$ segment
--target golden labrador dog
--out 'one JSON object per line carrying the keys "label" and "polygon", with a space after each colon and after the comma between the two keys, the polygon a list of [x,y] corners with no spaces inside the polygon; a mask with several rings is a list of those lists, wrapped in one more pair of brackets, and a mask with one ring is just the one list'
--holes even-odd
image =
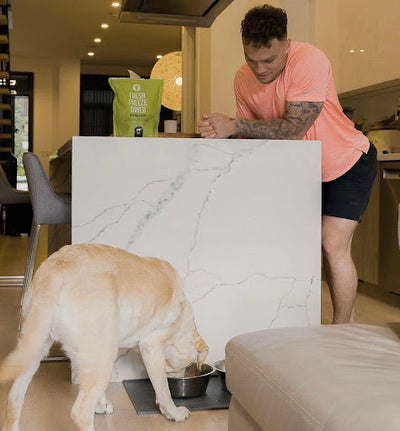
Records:
{"label": "golden labrador dog", "polygon": [[64,247],[49,257],[40,267],[26,293],[24,301],[22,330],[17,346],[5,359],[0,366],[0,381],[15,381],[10,389],[6,416],[2,431],[18,431],[21,411],[27,388],[42,359],[46,356],[52,343],[56,341],[60,342],[70,360],[80,386],[78,395],[71,410],[71,416],[79,431],[94,431],[94,413],[111,413],[114,409],[105,394],[119,347],[128,348],[138,345],[150,379],[155,391],[157,405],[168,420],[183,421],[190,415],[186,407],[176,407],[170,395],[166,373],[180,370],[197,361],[198,365],[204,362],[208,352],[208,347],[197,331],[191,306],[185,296],[182,281],[169,263],[156,258],[142,258],[120,249],[104,245],[83,244]]}

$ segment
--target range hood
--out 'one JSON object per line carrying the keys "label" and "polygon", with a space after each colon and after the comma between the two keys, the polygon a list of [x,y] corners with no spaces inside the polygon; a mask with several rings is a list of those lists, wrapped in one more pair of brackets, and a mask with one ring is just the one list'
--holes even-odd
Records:
{"label": "range hood", "polygon": [[119,18],[121,22],[183,26],[198,27],[210,27],[216,18],[233,0],[123,0]]}

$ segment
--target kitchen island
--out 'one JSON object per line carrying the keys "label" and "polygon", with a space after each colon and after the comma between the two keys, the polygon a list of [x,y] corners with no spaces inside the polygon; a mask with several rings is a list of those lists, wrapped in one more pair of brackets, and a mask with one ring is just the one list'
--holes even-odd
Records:
{"label": "kitchen island", "polygon": [[[161,257],[174,265],[184,280],[186,293],[193,306],[198,329],[210,347],[208,363],[224,358],[225,343],[232,337],[241,333],[273,327],[320,325],[321,262],[320,255],[320,177],[320,142],[314,141],[226,140],[158,138],[73,137],[53,161],[58,167],[53,176],[67,177],[72,161],[72,243],[102,243],[120,247],[138,255]],[[136,350],[121,349],[114,370],[113,381],[144,377],[144,369]]]}

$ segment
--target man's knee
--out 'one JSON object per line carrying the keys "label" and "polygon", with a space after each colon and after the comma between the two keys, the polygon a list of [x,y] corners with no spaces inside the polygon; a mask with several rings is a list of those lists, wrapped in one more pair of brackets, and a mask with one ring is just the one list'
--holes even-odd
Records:
{"label": "man's knee", "polygon": [[322,251],[326,257],[338,255],[339,256],[351,254],[351,249],[352,239],[357,225],[358,224],[350,220],[336,219],[332,219],[327,223],[323,223],[322,230]]}
{"label": "man's knee", "polygon": [[325,258],[329,260],[346,254],[350,254],[351,250],[351,243],[346,239],[342,238],[339,236],[333,236],[335,235],[330,236],[326,235],[328,236],[323,236],[322,241],[322,251]]}

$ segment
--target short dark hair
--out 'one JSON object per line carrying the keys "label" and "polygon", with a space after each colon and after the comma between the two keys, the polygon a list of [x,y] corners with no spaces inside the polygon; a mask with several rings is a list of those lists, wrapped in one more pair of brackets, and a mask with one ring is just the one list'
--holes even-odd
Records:
{"label": "short dark hair", "polygon": [[257,47],[264,46],[269,46],[272,39],[284,40],[287,36],[287,15],[285,10],[265,4],[265,5],[252,8],[246,14],[241,23],[241,32],[243,43],[246,45],[253,45]]}

